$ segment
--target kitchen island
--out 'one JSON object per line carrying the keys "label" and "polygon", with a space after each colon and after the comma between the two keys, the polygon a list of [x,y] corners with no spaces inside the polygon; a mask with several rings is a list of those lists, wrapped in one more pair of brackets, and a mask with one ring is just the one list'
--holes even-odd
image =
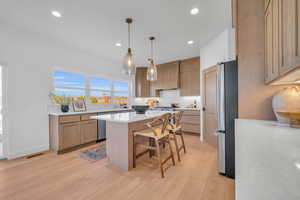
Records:
{"label": "kitchen island", "polygon": [[133,134],[135,131],[139,131],[147,129],[146,123],[151,121],[156,118],[164,114],[169,113],[175,113],[168,111],[148,111],[144,114],[137,114],[134,112],[123,113],[109,114],[91,117],[91,119],[104,120],[106,121],[106,150],[108,159],[114,164],[125,170],[129,170],[133,168]]}

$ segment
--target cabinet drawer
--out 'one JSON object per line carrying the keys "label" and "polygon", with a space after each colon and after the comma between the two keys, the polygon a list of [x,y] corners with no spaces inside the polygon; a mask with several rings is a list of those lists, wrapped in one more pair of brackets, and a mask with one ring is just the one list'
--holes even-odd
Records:
{"label": "cabinet drawer", "polygon": [[181,123],[195,124],[198,125],[200,124],[200,116],[198,115],[183,115],[181,121]]}
{"label": "cabinet drawer", "polygon": [[77,122],[81,121],[80,120],[80,115],[69,115],[67,116],[60,116],[59,118],[59,122],[62,123]]}
{"label": "cabinet drawer", "polygon": [[94,119],[90,119],[90,117],[95,116],[97,116],[97,114],[95,113],[91,113],[89,114],[82,114],[81,117],[81,121],[92,120]]}
{"label": "cabinet drawer", "polygon": [[192,115],[196,115],[200,116],[200,111],[196,111],[192,110],[193,111],[189,110],[185,110],[184,109],[183,116]]}
{"label": "cabinet drawer", "polygon": [[200,125],[191,124],[183,123],[180,125],[182,126],[182,130],[185,132],[200,133]]}

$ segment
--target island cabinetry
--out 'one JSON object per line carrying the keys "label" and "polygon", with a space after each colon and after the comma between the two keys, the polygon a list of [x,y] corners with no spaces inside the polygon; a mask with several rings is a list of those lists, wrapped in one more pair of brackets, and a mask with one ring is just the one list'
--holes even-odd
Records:
{"label": "island cabinetry", "polygon": [[83,114],[63,116],[58,116],[50,115],[50,149],[54,151],[59,153],[71,148],[74,147],[92,142],[96,142],[97,138],[97,131],[98,127],[97,124],[97,120],[90,119],[91,116],[95,116],[98,115],[94,113],[92,114]]}

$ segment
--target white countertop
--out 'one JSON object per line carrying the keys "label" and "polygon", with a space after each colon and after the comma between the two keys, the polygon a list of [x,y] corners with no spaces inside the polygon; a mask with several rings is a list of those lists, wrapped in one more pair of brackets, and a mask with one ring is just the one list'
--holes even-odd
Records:
{"label": "white countertop", "polygon": [[104,120],[108,121],[124,123],[128,123],[140,121],[149,119],[161,116],[162,115],[168,113],[175,113],[171,111],[148,111],[144,114],[136,114],[136,112],[119,113],[111,114],[107,114],[96,116],[91,117],[91,119]]}
{"label": "white countertop", "polygon": [[103,109],[93,110],[81,112],[69,112],[65,113],[61,112],[52,112],[48,114],[50,115],[60,116],[69,115],[83,114],[96,113],[102,113],[109,112],[124,111],[131,110],[131,109],[115,108],[110,108],[106,109]]}
{"label": "white countertop", "polygon": [[300,200],[300,192],[299,188],[300,184],[300,129],[295,128],[291,128],[288,124],[284,124],[274,121],[236,119],[236,136],[235,140],[236,146],[235,150],[236,162],[236,199],[239,200],[272,200],[280,200],[284,199],[293,200]]}
{"label": "white countertop", "polygon": [[176,110],[181,110],[194,111],[200,111],[200,108],[173,108]]}

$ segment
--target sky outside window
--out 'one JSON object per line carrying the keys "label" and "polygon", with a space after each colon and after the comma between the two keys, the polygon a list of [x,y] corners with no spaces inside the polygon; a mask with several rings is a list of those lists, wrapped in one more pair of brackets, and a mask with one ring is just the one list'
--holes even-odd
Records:
{"label": "sky outside window", "polygon": [[116,81],[114,83],[114,91],[117,91],[128,92],[129,84],[128,82]]}
{"label": "sky outside window", "polygon": [[54,86],[57,87],[68,87],[81,88],[85,88],[85,79],[84,75],[68,72],[61,71],[59,70],[55,70],[54,73]]}
{"label": "sky outside window", "polygon": [[96,89],[107,90],[111,90],[111,81],[107,79],[95,77],[91,77],[93,78],[90,78],[90,85],[91,89]]}

